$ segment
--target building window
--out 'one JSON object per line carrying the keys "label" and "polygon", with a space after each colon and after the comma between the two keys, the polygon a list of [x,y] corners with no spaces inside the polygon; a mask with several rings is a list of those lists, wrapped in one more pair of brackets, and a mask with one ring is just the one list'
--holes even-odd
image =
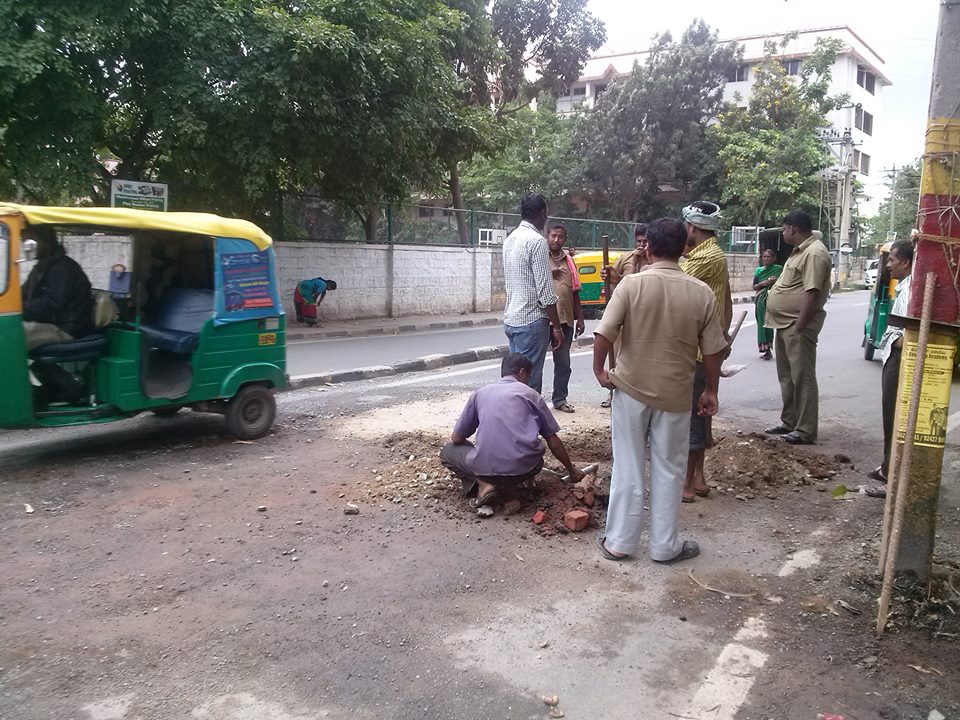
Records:
{"label": "building window", "polygon": [[594,88],[594,97],[599,98],[602,93],[606,90],[607,86],[606,83],[602,85],[596,85]]}
{"label": "building window", "polygon": [[749,70],[749,66],[745,64],[742,64],[727,73],[726,80],[728,82],[743,82],[748,80]]}
{"label": "building window", "polygon": [[801,65],[801,60],[799,59],[782,60],[781,64],[787,75],[794,76],[799,74]]}
{"label": "building window", "polygon": [[433,207],[422,206],[418,206],[418,218],[432,218],[434,214],[433,211]]}
{"label": "building window", "polygon": [[862,87],[871,94],[875,94],[875,90],[876,76],[871,72],[862,66],[858,66],[857,75],[857,84]]}
{"label": "building window", "polygon": [[863,110],[862,107],[857,107],[855,111],[855,127],[863,132],[867,135],[872,135],[873,123],[873,117],[870,113]]}
{"label": "building window", "polygon": [[573,97],[585,97],[586,93],[586,86],[581,86],[572,88],[572,93]]}
{"label": "building window", "polygon": [[853,150],[853,167],[861,174],[867,176],[869,175],[870,163],[870,156],[858,150]]}

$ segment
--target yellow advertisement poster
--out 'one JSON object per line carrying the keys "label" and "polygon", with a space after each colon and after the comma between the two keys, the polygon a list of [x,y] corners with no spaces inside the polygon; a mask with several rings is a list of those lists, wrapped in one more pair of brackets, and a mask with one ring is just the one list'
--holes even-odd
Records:
{"label": "yellow advertisement poster", "polygon": [[[949,400],[955,347],[951,345],[941,345],[929,344],[923,372],[917,423],[914,439],[915,445],[928,447],[943,448],[946,440]],[[917,343],[909,342],[904,344],[901,361],[901,371],[906,390],[900,399],[898,440],[903,441],[905,437],[909,406],[910,390],[916,365]]]}

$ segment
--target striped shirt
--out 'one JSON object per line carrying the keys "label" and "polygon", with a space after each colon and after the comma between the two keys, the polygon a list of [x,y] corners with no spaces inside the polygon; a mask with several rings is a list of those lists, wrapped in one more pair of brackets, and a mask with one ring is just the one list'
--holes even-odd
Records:
{"label": "striped shirt", "polygon": [[557,296],[554,290],[547,243],[542,234],[528,221],[522,221],[518,227],[508,236],[503,245],[504,278],[507,297],[503,323],[512,327],[519,327],[531,324],[547,317],[545,307],[557,304]]}
{"label": "striped shirt", "polygon": [[681,261],[680,266],[687,274],[706,283],[713,293],[715,298],[715,310],[718,320],[723,322],[726,299],[729,292],[729,277],[726,262],[726,256],[718,244],[714,236],[689,252],[685,261]]}

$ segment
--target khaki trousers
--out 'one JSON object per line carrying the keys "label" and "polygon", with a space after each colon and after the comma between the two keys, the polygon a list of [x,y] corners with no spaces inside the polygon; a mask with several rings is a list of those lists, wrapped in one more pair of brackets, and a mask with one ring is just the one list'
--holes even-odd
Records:
{"label": "khaki trousers", "polygon": [[23,326],[26,348],[28,352],[40,346],[51,343],[69,342],[75,339],[72,336],[65,332],[55,325],[49,323],[45,323],[29,321],[24,321]]}
{"label": "khaki trousers", "polygon": [[782,425],[794,431],[804,440],[813,442],[817,439],[818,421],[818,385],[816,375],[816,350],[819,331],[813,331],[808,328],[801,332],[797,331],[794,325],[776,330],[775,349],[777,371],[781,389],[783,408],[781,415]]}

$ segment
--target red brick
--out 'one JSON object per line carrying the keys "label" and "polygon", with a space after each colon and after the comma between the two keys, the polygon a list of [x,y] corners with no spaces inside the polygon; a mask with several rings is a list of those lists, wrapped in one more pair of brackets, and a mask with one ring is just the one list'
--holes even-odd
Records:
{"label": "red brick", "polygon": [[532,522],[537,525],[540,525],[544,523],[546,519],[546,514],[543,510],[539,510],[533,515]]}
{"label": "red brick", "polygon": [[590,518],[590,514],[583,510],[571,510],[566,513],[563,518],[564,526],[569,530],[573,532],[578,532],[587,528]]}
{"label": "red brick", "polygon": [[583,503],[590,507],[594,506],[595,502],[595,493],[591,490],[589,490],[584,493]]}

